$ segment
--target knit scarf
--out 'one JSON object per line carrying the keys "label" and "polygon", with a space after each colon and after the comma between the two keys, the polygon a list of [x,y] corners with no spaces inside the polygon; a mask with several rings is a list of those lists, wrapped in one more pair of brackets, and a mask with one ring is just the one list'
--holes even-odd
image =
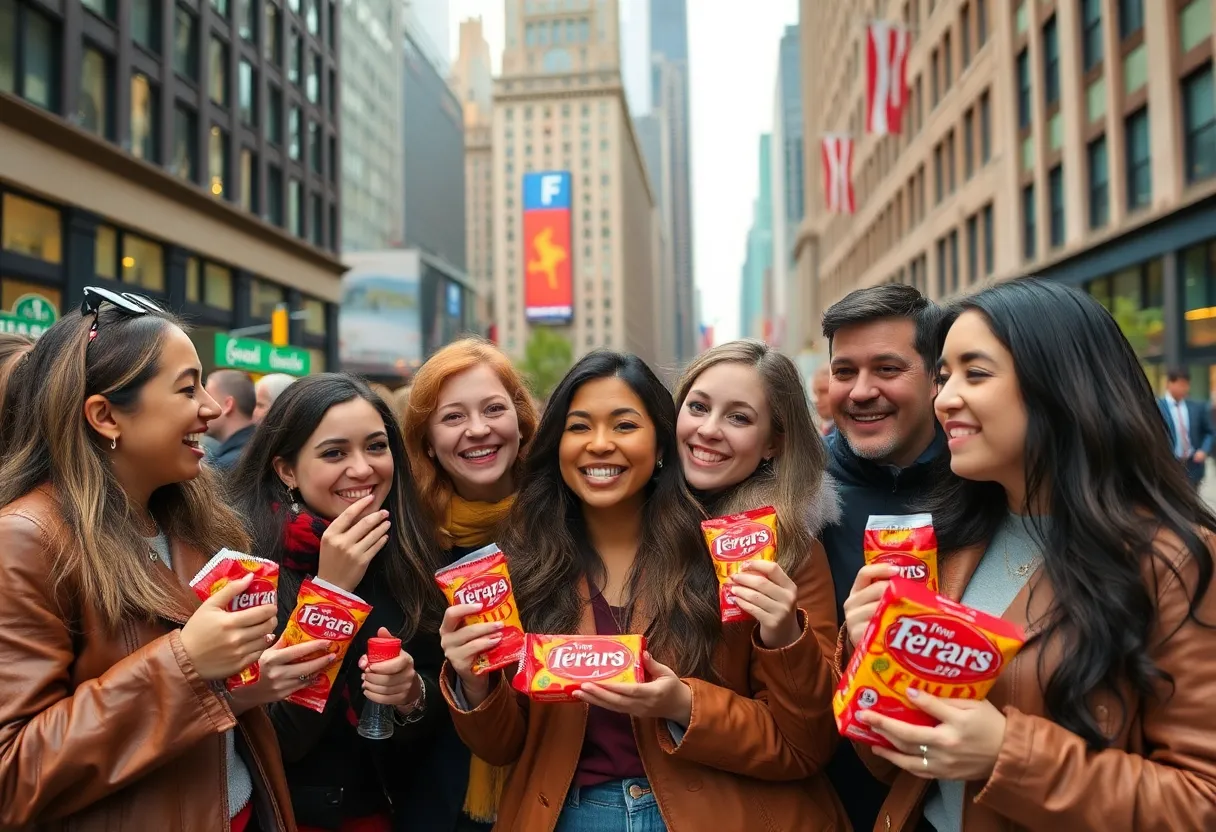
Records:
{"label": "knit scarf", "polygon": [[455,494],[450,499],[442,531],[450,540],[450,546],[469,547],[479,547],[492,543],[495,530],[508,514],[515,500],[515,495],[513,494],[495,503],[468,501]]}
{"label": "knit scarf", "polygon": [[[469,501],[454,494],[450,500],[442,530],[453,545],[465,548],[482,546],[492,543],[497,528],[507,515],[515,499],[514,494],[496,503]],[[503,788],[511,768],[494,766],[472,755],[470,764],[469,779],[463,811],[472,820],[483,823],[494,823]]]}
{"label": "knit scarf", "polygon": [[[314,515],[305,510],[288,514],[288,522],[284,528],[283,549],[283,566],[301,574],[315,576],[318,570],[321,538],[331,522]],[[358,726],[359,718],[352,704],[348,686],[343,682],[335,685],[337,694],[341,699],[341,708],[348,723],[353,726]],[[336,681],[342,681],[343,677],[340,673]]]}

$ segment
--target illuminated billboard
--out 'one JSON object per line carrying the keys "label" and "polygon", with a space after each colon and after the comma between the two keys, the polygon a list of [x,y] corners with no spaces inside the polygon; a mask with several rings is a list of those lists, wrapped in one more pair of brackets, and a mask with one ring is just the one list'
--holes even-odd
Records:
{"label": "illuminated billboard", "polygon": [[572,221],[571,174],[566,171],[525,173],[523,180],[524,299],[526,319],[531,323],[562,325],[570,323],[573,317]]}

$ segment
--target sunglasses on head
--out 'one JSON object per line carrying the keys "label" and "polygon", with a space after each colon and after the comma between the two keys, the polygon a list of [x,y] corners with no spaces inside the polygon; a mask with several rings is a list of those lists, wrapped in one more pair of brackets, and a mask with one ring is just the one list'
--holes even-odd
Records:
{"label": "sunglasses on head", "polygon": [[116,292],[100,287],[85,287],[81,310],[81,316],[92,314],[94,318],[89,335],[90,343],[97,337],[98,315],[102,303],[109,303],[123,313],[132,317],[165,312],[163,308],[154,301],[140,294],[131,292]]}

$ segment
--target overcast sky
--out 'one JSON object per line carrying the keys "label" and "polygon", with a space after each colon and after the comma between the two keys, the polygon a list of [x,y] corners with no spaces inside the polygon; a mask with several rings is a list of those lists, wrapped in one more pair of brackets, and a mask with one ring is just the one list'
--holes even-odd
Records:
{"label": "overcast sky", "polygon": [[[719,342],[738,336],[739,276],[745,253],[746,238],[758,189],[758,150],[760,134],[771,129],[779,43],[785,25],[798,22],[798,0],[748,0],[744,15],[737,0],[688,0],[691,98],[695,268],[705,322],[715,325]],[[621,0],[623,72],[631,110],[637,114],[649,106],[647,83],[647,0]],[[452,59],[458,50],[460,20],[481,15],[496,72],[500,64],[504,38],[504,0],[449,0]]]}

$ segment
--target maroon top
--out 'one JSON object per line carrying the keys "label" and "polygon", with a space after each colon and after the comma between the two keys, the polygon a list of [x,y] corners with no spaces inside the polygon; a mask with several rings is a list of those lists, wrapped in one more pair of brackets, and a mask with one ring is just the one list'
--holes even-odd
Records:
{"label": "maroon top", "polygon": [[[589,707],[583,746],[573,785],[577,787],[587,787],[625,778],[644,778],[646,773],[639,755],[630,717],[594,705]],[[598,635],[620,635],[620,629],[614,614],[620,616],[624,610],[611,607],[598,591],[591,601]]]}

